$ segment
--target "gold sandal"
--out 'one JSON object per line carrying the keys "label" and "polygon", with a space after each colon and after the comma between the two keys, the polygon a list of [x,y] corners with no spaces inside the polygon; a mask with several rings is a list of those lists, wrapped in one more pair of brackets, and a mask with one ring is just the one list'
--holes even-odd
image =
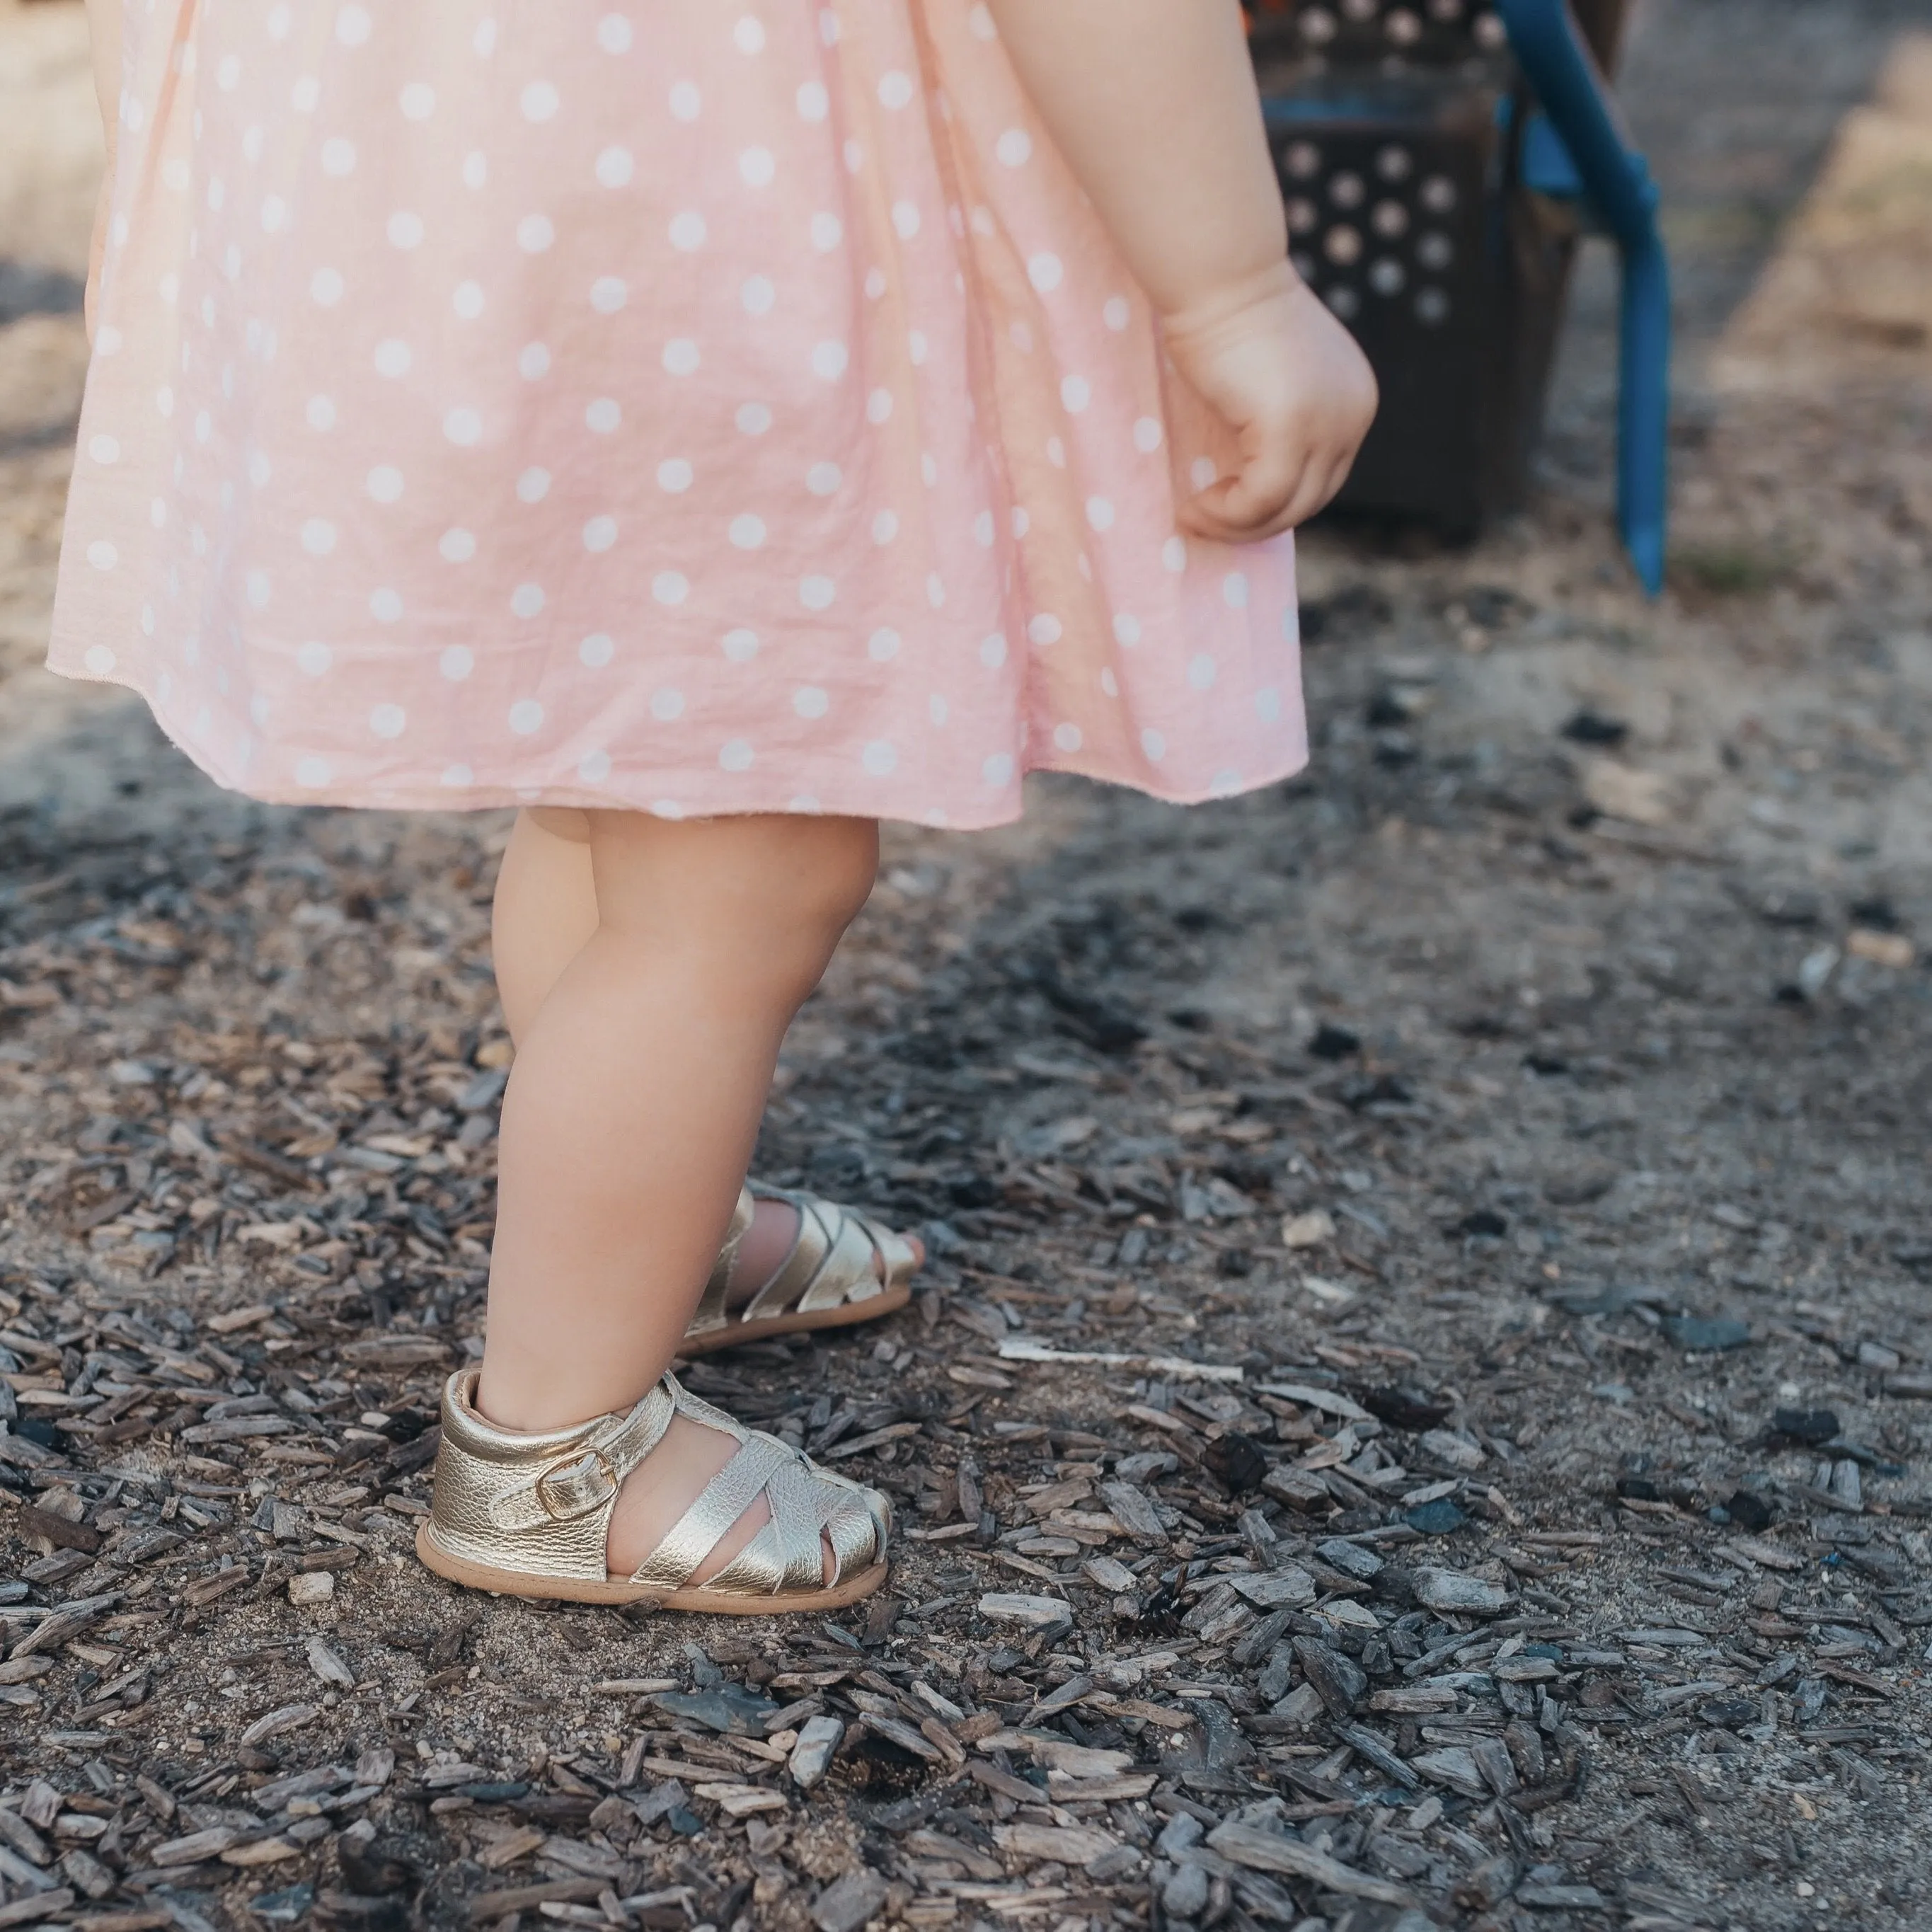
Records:
{"label": "gold sandal", "polygon": [[[478,1369],[456,1372],[445,1387],[431,1512],[418,1528],[417,1554],[430,1570],[470,1588],[522,1597],[620,1604],[650,1599],[670,1610],[748,1616],[838,1609],[869,1595],[886,1581],[890,1506],[880,1493],[825,1471],[777,1437],[749,1430],[665,1376],[632,1411],[556,1431],[528,1434],[496,1428],[473,1405]],[[734,1436],[740,1448],[632,1576],[611,1576],[605,1556],[610,1519],[622,1484],[680,1415]],[[771,1519],[722,1571],[700,1586],[688,1580],[721,1538],[761,1495]],[[834,1580],[824,1582],[821,1535],[835,1552]]]}
{"label": "gold sandal", "polygon": [[799,1214],[798,1232],[788,1256],[752,1300],[739,1310],[727,1307],[730,1272],[754,1211],[754,1188],[748,1185],[741,1193],[727,1240],[680,1351],[688,1359],[771,1336],[838,1328],[878,1318],[904,1307],[910,1298],[910,1280],[917,1266],[916,1252],[906,1240],[862,1212],[813,1195],[758,1184],[755,1196],[788,1202]]}

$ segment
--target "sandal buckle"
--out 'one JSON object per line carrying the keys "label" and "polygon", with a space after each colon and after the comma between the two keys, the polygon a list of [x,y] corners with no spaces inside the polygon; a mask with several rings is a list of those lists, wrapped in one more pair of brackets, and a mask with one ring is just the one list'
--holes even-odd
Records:
{"label": "sandal buckle", "polygon": [[572,1520],[599,1508],[616,1493],[621,1484],[614,1463],[603,1450],[592,1448],[545,1471],[534,1484],[536,1498],[547,1516],[556,1522]]}

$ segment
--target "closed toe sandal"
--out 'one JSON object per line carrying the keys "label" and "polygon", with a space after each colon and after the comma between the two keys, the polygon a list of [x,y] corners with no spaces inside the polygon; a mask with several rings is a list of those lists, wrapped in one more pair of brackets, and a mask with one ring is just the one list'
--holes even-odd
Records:
{"label": "closed toe sandal", "polygon": [[[910,1281],[917,1267],[917,1253],[908,1240],[861,1211],[811,1194],[760,1185],[742,1191],[727,1240],[680,1349],[690,1358],[767,1336],[838,1328],[878,1318],[904,1306],[910,1298]],[[799,1214],[797,1235],[784,1260],[752,1300],[736,1310],[726,1305],[731,1270],[754,1213],[754,1197],[789,1202]]]}
{"label": "closed toe sandal", "polygon": [[[752,1430],[688,1392],[668,1373],[632,1411],[557,1431],[526,1434],[496,1427],[474,1407],[477,1368],[454,1373],[445,1388],[431,1513],[418,1528],[417,1553],[431,1570],[470,1588],[524,1597],[620,1604],[651,1600],[670,1610],[746,1616],[838,1609],[869,1595],[886,1580],[890,1506],[880,1493],[824,1470],[777,1437]],[[733,1436],[740,1448],[633,1575],[611,1576],[605,1555],[610,1520],[622,1484],[680,1415]],[[718,1542],[761,1496],[771,1519],[723,1570],[700,1586],[689,1581]],[[822,1538],[833,1550],[835,1575],[826,1583]]]}

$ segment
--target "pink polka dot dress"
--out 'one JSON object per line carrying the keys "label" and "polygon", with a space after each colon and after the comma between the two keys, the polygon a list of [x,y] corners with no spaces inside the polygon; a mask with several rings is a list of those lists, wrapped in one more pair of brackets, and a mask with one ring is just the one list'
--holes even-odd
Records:
{"label": "pink polka dot dress", "polygon": [[1218,426],[1164,361],[1150,308],[1024,95],[986,8],[964,0],[130,0],[110,243],[62,556],[52,666],[140,690],[167,732],[218,782],[264,800],[428,808],[536,803],[694,814],[819,811],[972,828],[1016,818],[1027,770],[1066,770],[1187,801],[1268,784],[1305,762],[1291,542],[1223,548],[1177,534],[1175,505],[1228,460]]}

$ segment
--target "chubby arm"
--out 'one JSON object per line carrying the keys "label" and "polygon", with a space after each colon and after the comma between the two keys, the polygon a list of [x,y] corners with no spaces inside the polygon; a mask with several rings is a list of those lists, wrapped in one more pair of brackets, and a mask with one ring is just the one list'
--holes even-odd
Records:
{"label": "chubby arm", "polygon": [[1285,214],[1268,149],[1239,7],[1234,0],[990,0],[1002,37],[1036,106],[1155,307],[1163,316],[1186,311],[1208,298],[1279,272],[1288,250]]}
{"label": "chubby arm", "polygon": [[92,336],[100,267],[105,247],[116,148],[122,74],[122,0],[87,0],[86,10],[92,41],[93,70],[106,147],[106,170],[98,203],[91,251],[86,303],[88,333]]}
{"label": "chubby arm", "polygon": [[988,0],[1010,56],[1037,110],[1160,317],[1172,360],[1238,437],[1242,466],[1180,506],[1182,528],[1220,542],[1252,542],[1276,535],[1312,516],[1340,489],[1375,414],[1375,377],[1354,341],[1289,266],[1285,213],[1268,142],[1238,0]]}

